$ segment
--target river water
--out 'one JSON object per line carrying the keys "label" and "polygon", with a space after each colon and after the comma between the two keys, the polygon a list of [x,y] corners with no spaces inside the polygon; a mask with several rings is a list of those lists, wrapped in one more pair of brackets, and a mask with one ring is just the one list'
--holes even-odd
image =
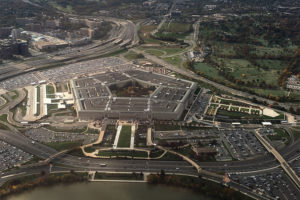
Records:
{"label": "river water", "polygon": [[170,200],[212,200],[212,199],[202,196],[198,193],[193,192],[193,191],[181,188],[165,186],[166,185],[150,185],[146,183],[126,183],[104,182],[95,182],[91,183],[80,183],[69,185],[59,185],[51,187],[36,188],[36,189],[19,194],[11,196],[6,200]]}

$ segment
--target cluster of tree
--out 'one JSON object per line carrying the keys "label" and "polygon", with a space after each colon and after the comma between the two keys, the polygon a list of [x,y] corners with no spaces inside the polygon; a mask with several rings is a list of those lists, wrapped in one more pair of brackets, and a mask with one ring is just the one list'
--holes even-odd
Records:
{"label": "cluster of tree", "polygon": [[300,108],[299,107],[295,108],[294,107],[290,107],[289,110],[290,113],[300,115]]}
{"label": "cluster of tree", "polygon": [[161,174],[152,174],[147,177],[147,180],[149,184],[164,184],[172,186],[188,188],[200,193],[204,196],[211,197],[215,199],[230,200],[235,200],[242,199],[247,200],[252,199],[230,188],[204,179],[200,177],[199,178],[183,176],[170,175],[166,175],[164,171],[162,169],[160,173]]}
{"label": "cluster of tree", "polygon": [[99,28],[95,30],[95,33],[93,38],[96,39],[102,39],[108,36],[109,31],[112,29],[112,24],[110,22],[104,21]]}
{"label": "cluster of tree", "polygon": [[[102,9],[110,9],[118,7],[122,5],[122,4],[135,3],[141,3],[145,1],[146,0],[108,0],[110,1],[104,0],[93,1],[87,0],[55,0],[51,1],[56,3],[56,4],[65,8],[69,6],[78,14],[87,15],[89,15]],[[47,0],[40,0],[46,4],[50,2]]]}
{"label": "cluster of tree", "polygon": [[88,27],[83,23],[72,23],[69,18],[65,17],[63,17],[60,21],[60,28],[63,30],[69,31],[78,30],[81,28]]}
{"label": "cluster of tree", "polygon": [[176,36],[175,34],[169,33],[156,33],[155,35],[151,35],[152,38],[165,41],[172,42],[177,42],[179,41]]}
{"label": "cluster of tree", "polygon": [[42,171],[40,176],[36,176],[26,177],[22,179],[17,179],[10,181],[3,185],[0,189],[0,198],[2,198],[8,195],[18,193],[26,190],[30,190],[41,186],[49,186],[54,185],[58,183],[63,183],[67,184],[71,183],[87,181],[87,175],[79,174],[76,173],[72,171],[70,173],[64,174],[57,174],[59,175],[53,174],[48,175],[43,171]]}
{"label": "cluster of tree", "polygon": [[3,26],[15,26],[16,24],[16,18],[33,17],[34,17],[39,14],[55,15],[57,13],[52,9],[51,9],[46,5],[45,5],[41,7],[36,7],[24,2],[25,1],[19,0],[1,0],[0,3],[0,25]]}
{"label": "cluster of tree", "polygon": [[278,80],[278,84],[284,87],[286,84],[287,78],[294,74],[295,75],[300,73],[300,49],[299,47],[293,57],[288,64],[281,74]]}
{"label": "cluster of tree", "polygon": [[207,40],[224,41],[230,43],[246,43],[256,45],[266,45],[259,39],[264,39],[268,44],[270,46],[279,45],[284,47],[292,43],[296,45],[300,45],[300,32],[299,34],[300,19],[298,16],[294,16],[275,14],[270,15],[247,16],[239,17],[231,17],[217,23],[206,22],[202,22],[201,26],[204,31],[206,29],[211,31],[212,34],[202,35]]}

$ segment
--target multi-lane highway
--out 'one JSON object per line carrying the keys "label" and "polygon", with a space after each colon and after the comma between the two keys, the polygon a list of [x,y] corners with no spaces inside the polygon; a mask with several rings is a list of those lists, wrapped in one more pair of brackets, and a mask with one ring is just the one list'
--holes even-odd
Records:
{"label": "multi-lane highway", "polygon": [[[137,30],[135,24],[129,20],[125,20],[105,17],[100,17],[106,20],[111,22],[113,24],[112,29],[105,40],[95,40],[92,44],[86,45],[79,47],[68,47],[64,49],[51,53],[44,53],[40,55],[34,57],[30,57],[26,59],[21,63],[12,62],[2,65],[2,69],[0,73],[0,81],[8,78],[32,71],[37,70],[41,70],[47,68],[64,65],[90,59],[97,58],[104,55],[123,49],[126,47],[132,47],[136,45],[139,41],[137,34]],[[116,41],[120,41],[120,43],[116,43]],[[85,18],[89,18],[87,15]]]}
{"label": "multi-lane highway", "polygon": [[[198,171],[186,162],[182,161],[177,162],[144,160],[125,160],[97,159],[83,158],[66,154],[53,160],[53,162],[76,167],[80,167],[84,166],[88,169],[99,169],[100,164],[104,163],[108,165],[108,170],[131,170],[152,169],[156,170],[165,169],[170,171],[175,170],[180,166],[178,170],[187,173],[194,173]],[[269,169],[280,166],[276,160],[271,154],[267,154],[267,155],[256,158],[250,160],[230,162],[198,162],[197,164],[203,169],[218,172],[239,172],[256,171]],[[38,157],[42,159],[46,159],[57,153],[57,151],[47,146],[33,141],[19,133],[15,133],[8,131],[0,130],[0,139],[6,142]],[[286,151],[281,155],[289,162],[299,157],[299,153],[297,153],[300,141],[297,141]]]}
{"label": "multi-lane highway", "polygon": [[[168,173],[196,175],[198,174],[197,170],[187,162],[183,161],[164,161],[154,160],[106,159],[97,159],[74,156],[67,154],[62,154],[51,161],[55,164],[54,165],[51,170],[54,172],[75,170],[76,171],[93,171],[116,172],[160,172],[162,168]],[[251,160],[228,162],[199,162],[197,163],[202,169],[213,172],[239,173],[253,175],[267,171],[271,171],[281,166],[271,154],[267,154],[265,155]],[[58,153],[57,151],[47,146],[31,140],[20,133],[11,132],[11,131],[0,130],[0,139],[14,146],[38,157],[44,160]],[[33,174],[37,174],[43,171],[49,172],[49,165],[45,162],[40,163],[42,164],[25,166],[18,169],[5,172],[0,175],[0,185],[6,181],[15,178]],[[299,150],[300,141],[296,141],[296,142],[287,147],[282,153],[282,156],[289,162],[299,157],[299,153],[296,152]],[[243,191],[249,195],[255,196],[256,194],[239,185],[234,182],[230,183],[230,185],[241,191]],[[219,178],[218,182],[223,182]],[[216,177],[208,177],[213,179]]]}

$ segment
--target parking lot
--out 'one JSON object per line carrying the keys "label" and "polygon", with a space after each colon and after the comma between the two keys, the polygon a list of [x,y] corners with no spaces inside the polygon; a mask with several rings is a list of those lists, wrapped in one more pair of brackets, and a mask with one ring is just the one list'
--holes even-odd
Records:
{"label": "parking lot", "polygon": [[81,133],[63,132],[56,132],[43,128],[38,128],[34,129],[31,129],[27,130],[24,134],[31,139],[36,141],[46,143],[55,142],[74,141],[78,141],[83,140],[83,144],[88,144],[93,142],[97,140],[98,136],[97,134],[85,134]]}
{"label": "parking lot", "polygon": [[262,145],[255,136],[253,132],[253,130],[237,129],[231,129],[229,130],[222,130],[221,133],[221,137],[225,138],[224,142],[232,152],[232,154],[236,159],[240,160],[249,158],[257,155],[262,154],[266,151]]}
{"label": "parking lot", "polygon": [[124,60],[116,57],[110,57],[108,58],[102,58],[94,60],[66,65],[62,67],[58,67],[38,72],[32,72],[28,73],[0,82],[0,87],[7,90],[10,90],[18,88],[22,88],[29,85],[37,85],[39,82],[44,80],[54,82],[60,82],[69,80],[76,76],[80,76],[88,74],[92,74],[100,71],[107,71],[109,70],[114,71],[121,70],[130,69],[134,67],[134,65],[126,63]]}
{"label": "parking lot", "polygon": [[24,163],[27,162],[33,158],[33,156],[15,147],[10,145],[3,141],[0,141],[0,171],[1,171],[12,168],[19,165]]}
{"label": "parking lot", "polygon": [[246,186],[257,193],[261,194],[265,194],[275,199],[290,200],[298,200],[300,197],[300,193],[283,170],[279,169],[278,170],[263,174],[249,176],[235,175],[231,175],[230,178],[236,182],[238,182],[241,184]]}
{"label": "parking lot", "polygon": [[196,144],[200,142],[202,145],[211,147],[213,141],[213,146],[218,152],[215,158],[220,161],[232,160],[232,159],[242,160],[261,155],[266,152],[266,151],[259,141],[257,139],[252,131],[253,130],[237,129],[225,129],[221,130],[215,129],[206,129],[190,130],[182,129],[184,130],[170,131],[155,131],[155,139],[159,141],[176,142],[182,142],[192,144]]}

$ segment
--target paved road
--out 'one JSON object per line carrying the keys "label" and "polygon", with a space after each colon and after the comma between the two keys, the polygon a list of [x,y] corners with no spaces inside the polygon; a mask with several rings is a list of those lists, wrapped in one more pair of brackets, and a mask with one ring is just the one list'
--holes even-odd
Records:
{"label": "paved road", "polygon": [[[112,169],[126,169],[126,167],[134,167],[131,163],[137,164],[137,170],[148,166],[152,167],[153,166],[157,169],[158,167],[175,170],[177,166],[185,166],[180,170],[187,171],[194,171],[195,169],[190,165],[186,162],[182,161],[178,162],[163,161],[131,160],[124,160],[96,159],[80,158],[75,156],[67,155],[61,155],[61,156],[52,161],[54,162],[78,167],[83,166],[94,168],[98,168],[101,163],[106,162],[106,164],[111,164]],[[273,167],[278,166],[278,164],[272,155],[265,155],[252,160],[229,162],[198,162],[197,164],[202,168],[206,170],[213,171],[225,171],[229,172],[244,171],[251,171],[260,170]],[[0,130],[0,139],[27,152],[43,159],[46,159],[53,155],[57,153],[57,151],[49,147],[36,142],[33,144],[31,140],[20,133],[15,133],[8,131]],[[289,161],[296,158],[300,154],[296,152],[299,150],[300,141],[296,142],[285,151],[282,154],[285,159]]]}
{"label": "paved road", "polygon": [[300,180],[296,173],[295,172],[289,165],[286,161],[278,152],[275,148],[273,148],[271,144],[265,139],[263,137],[259,132],[257,129],[255,132],[255,134],[258,139],[264,146],[268,151],[269,152],[273,154],[274,156],[279,162],[281,166],[287,174],[293,181],[300,190]]}
{"label": "paved road", "polygon": [[[54,165],[53,171],[68,171],[72,169],[78,171],[78,170],[85,171],[100,171],[123,172],[149,172],[156,173],[163,169],[168,173],[180,173],[184,174],[197,175],[198,173],[196,169],[188,163],[184,161],[168,161],[146,160],[125,160],[103,159],[97,159],[73,156],[71,155],[65,154],[53,160],[54,163],[58,163],[60,165]],[[253,160],[246,161],[224,162],[200,162],[198,163],[200,167],[214,172],[217,171],[223,171],[224,168],[226,172],[244,171],[250,171],[250,175],[256,172],[251,173],[252,170],[271,170],[279,165],[271,155],[267,155]],[[25,151],[43,159],[45,159],[58,152],[51,148],[35,142],[34,145],[31,140],[19,133],[14,133],[10,131],[6,131],[0,130],[0,139],[5,141]],[[7,180],[14,178],[32,174],[32,173],[39,174],[42,170],[47,171],[49,170],[49,165],[43,165],[26,168],[23,168],[6,172],[0,176],[0,185]],[[290,148],[283,153],[291,159],[294,157],[289,155],[294,153],[294,149],[298,149],[300,141],[294,143]],[[245,193],[249,193],[248,189],[235,183],[229,183],[237,189]],[[106,167],[101,166],[101,164],[106,164]],[[217,179],[214,177],[209,177],[212,179]],[[219,179],[218,181],[223,181]],[[256,195],[249,192],[253,195]]]}
{"label": "paved road", "polygon": [[[0,81],[16,76],[36,70],[41,70],[45,68],[53,67],[78,62],[84,60],[99,58],[99,56],[111,53],[125,48],[125,46],[134,46],[138,43],[139,39],[137,35],[137,30],[135,24],[129,20],[125,20],[105,17],[100,18],[106,19],[113,22],[115,25],[113,29],[109,34],[109,38],[104,41],[99,40],[95,41],[91,44],[79,47],[66,48],[52,53],[45,53],[35,57],[31,57],[24,60],[21,64],[13,62],[8,63],[1,66],[7,72],[0,75]],[[116,44],[113,42],[118,39],[123,39],[123,41],[127,41],[126,43]],[[84,17],[89,19],[89,16]],[[12,67],[15,70],[11,70]]]}

